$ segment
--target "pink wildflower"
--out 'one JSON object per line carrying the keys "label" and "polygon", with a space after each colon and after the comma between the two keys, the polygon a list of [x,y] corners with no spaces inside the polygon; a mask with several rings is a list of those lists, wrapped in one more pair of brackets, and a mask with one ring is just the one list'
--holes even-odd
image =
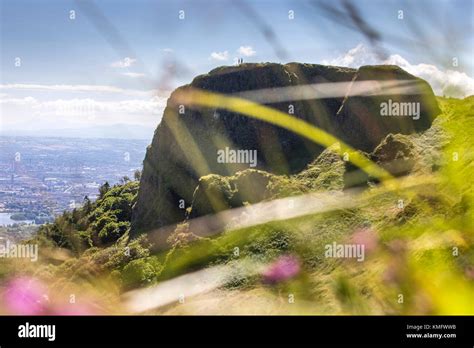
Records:
{"label": "pink wildflower", "polygon": [[20,277],[12,280],[8,283],[4,296],[4,301],[5,305],[12,313],[22,315],[41,315],[46,313],[49,302],[46,287],[36,279],[27,277]]}
{"label": "pink wildflower", "polygon": [[296,276],[300,271],[300,265],[298,260],[296,257],[289,255],[281,257],[269,265],[267,267],[262,273],[263,278],[264,282],[272,284],[287,280]]}

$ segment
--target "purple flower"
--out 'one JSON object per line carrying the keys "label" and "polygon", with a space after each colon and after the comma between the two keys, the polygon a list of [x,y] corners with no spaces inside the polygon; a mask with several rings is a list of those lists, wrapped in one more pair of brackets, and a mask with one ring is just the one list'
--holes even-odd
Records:
{"label": "purple flower", "polygon": [[300,265],[298,260],[295,256],[287,255],[286,256],[282,256],[272,263],[268,265],[266,269],[262,272],[263,282],[272,284],[284,281],[294,277],[300,272]]}
{"label": "purple flower", "polygon": [[8,310],[14,314],[23,315],[39,315],[46,313],[48,305],[48,300],[46,287],[36,279],[27,277],[20,277],[12,280],[7,285],[3,300]]}
{"label": "purple flower", "polygon": [[93,302],[86,298],[81,298],[80,303],[72,303],[61,301],[62,298],[69,299],[68,295],[60,296],[56,300],[48,298],[48,290],[44,283],[37,279],[23,276],[15,278],[9,281],[3,294],[2,301],[9,313],[20,315],[92,315],[96,312],[93,308]]}

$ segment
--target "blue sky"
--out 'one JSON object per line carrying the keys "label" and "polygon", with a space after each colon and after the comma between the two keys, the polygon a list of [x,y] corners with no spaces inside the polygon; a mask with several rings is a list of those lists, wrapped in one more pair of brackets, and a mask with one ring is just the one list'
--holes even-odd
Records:
{"label": "blue sky", "polygon": [[[1,0],[1,54],[0,97],[3,129],[25,129],[38,122],[46,128],[74,128],[113,123],[143,125],[153,130],[159,121],[169,91],[179,85],[190,82],[194,76],[207,72],[217,66],[234,64],[234,58],[241,57],[247,62],[271,61],[284,63],[292,61],[354,66],[381,63],[396,63],[429,81],[438,94],[445,93],[447,83],[455,84],[457,94],[470,94],[472,90],[473,12],[471,0],[390,1],[374,0],[353,1],[364,21],[381,34],[381,40],[376,44],[386,53],[384,58],[375,54],[369,40],[357,30],[352,30],[350,18],[335,23],[312,1],[255,0],[245,2],[251,8],[250,12],[230,0],[198,0],[190,1],[168,0],[106,0],[90,2],[93,6],[81,6],[75,1],[50,1]],[[263,33],[262,26],[272,31],[285,55],[278,54],[274,46]],[[169,64],[176,64],[180,73],[169,78]],[[178,18],[180,10],[185,10],[185,19]],[[21,66],[15,66],[16,58],[21,58]],[[75,11],[75,19],[70,19],[70,10]],[[294,11],[294,19],[289,19],[289,10]],[[457,67],[452,64],[454,56],[458,62]],[[337,2],[333,2],[336,9],[342,8]],[[404,18],[398,18],[402,9]],[[156,88],[164,90],[157,94]]]}

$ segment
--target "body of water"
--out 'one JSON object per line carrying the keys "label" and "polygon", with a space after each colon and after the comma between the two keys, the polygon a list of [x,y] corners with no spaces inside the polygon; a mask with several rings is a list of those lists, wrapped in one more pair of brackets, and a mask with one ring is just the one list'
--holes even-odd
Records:
{"label": "body of water", "polygon": [[33,223],[33,221],[29,220],[19,220],[17,221],[10,218],[12,214],[10,213],[0,213],[0,226],[6,226],[11,225],[17,223]]}

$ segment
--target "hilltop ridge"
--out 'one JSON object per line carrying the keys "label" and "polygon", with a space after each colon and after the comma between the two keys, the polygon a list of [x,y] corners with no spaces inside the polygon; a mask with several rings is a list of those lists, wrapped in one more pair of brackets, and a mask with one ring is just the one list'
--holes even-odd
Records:
{"label": "hilltop ridge", "polygon": [[[264,104],[326,131],[358,150],[370,152],[389,134],[411,134],[428,129],[432,121],[440,111],[431,87],[423,80],[415,77],[397,66],[364,66],[358,69],[299,63],[278,64],[274,63],[246,63],[238,66],[225,66],[214,69],[207,74],[198,76],[189,84],[178,88],[169,99],[161,121],[146,154],[137,202],[133,209],[132,224],[132,236],[181,221],[186,217],[186,207],[190,206],[195,189],[201,177],[208,174],[230,176],[249,167],[241,163],[223,164],[216,161],[216,151],[225,148],[256,150],[258,154],[257,168],[278,175],[295,174],[302,171],[323,151],[324,147],[287,130],[259,120],[218,108],[209,108],[181,105],[175,101],[176,93],[186,91],[191,88],[223,94],[236,94],[248,92],[247,96],[257,96],[264,99],[278,94],[281,88],[291,91],[303,86],[316,86],[330,83],[337,95],[333,97],[328,95],[265,103]],[[420,103],[418,120],[411,117],[380,117],[380,104],[389,100],[399,103]],[[373,90],[378,91],[384,86],[383,82],[393,83],[395,87],[388,90],[390,94],[371,94]],[[364,81],[377,81],[371,90],[361,92],[358,86],[364,86]],[[398,85],[410,85],[409,92],[400,93]]]}

